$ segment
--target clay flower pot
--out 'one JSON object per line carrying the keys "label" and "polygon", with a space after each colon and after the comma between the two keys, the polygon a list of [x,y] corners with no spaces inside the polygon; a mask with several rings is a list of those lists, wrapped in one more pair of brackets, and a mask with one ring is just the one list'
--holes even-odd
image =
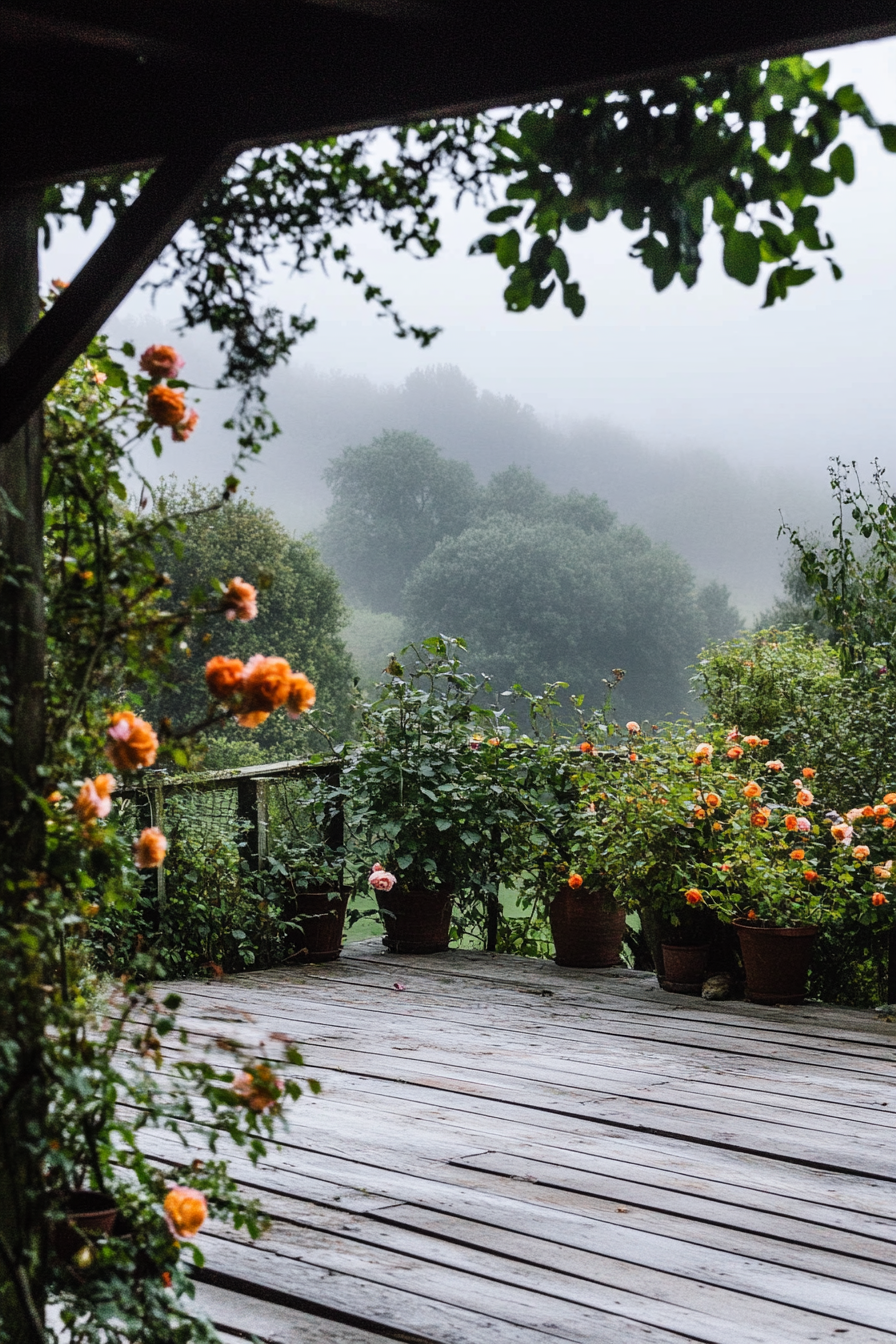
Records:
{"label": "clay flower pot", "polygon": [[606,893],[575,890],[566,886],[557,892],[550,904],[549,915],[555,950],[555,963],[560,966],[590,968],[605,968],[620,964],[620,951],[625,928],[625,911]]}
{"label": "clay flower pot", "polygon": [[377,901],[386,932],[382,942],[388,950],[399,953],[428,954],[446,950],[449,944],[453,896],[443,890],[400,890],[397,886],[389,891],[377,891]]}
{"label": "clay flower pot", "polygon": [[85,1236],[93,1238],[111,1234],[118,1216],[118,1206],[109,1195],[88,1189],[68,1192],[64,1203],[65,1221],[56,1221],[51,1226],[50,1239],[54,1251],[61,1260],[68,1261],[85,1245]]}
{"label": "clay flower pot", "polygon": [[813,942],[817,934],[816,926],[788,928],[763,927],[744,919],[736,919],[734,923],[740,942],[746,977],[746,998],[752,1002],[764,1004],[798,1004],[804,1001]]}
{"label": "clay flower pot", "polygon": [[700,994],[706,973],[710,949],[710,943],[695,945],[678,945],[662,943],[664,975],[661,981],[662,988],[667,992],[691,994]]}
{"label": "clay flower pot", "polygon": [[324,962],[337,959],[341,953],[348,897],[346,893],[338,899],[331,900],[326,892],[301,892],[286,903],[284,912],[287,918],[301,923],[301,929],[294,934],[294,950],[300,955],[294,959],[303,959],[309,962]]}

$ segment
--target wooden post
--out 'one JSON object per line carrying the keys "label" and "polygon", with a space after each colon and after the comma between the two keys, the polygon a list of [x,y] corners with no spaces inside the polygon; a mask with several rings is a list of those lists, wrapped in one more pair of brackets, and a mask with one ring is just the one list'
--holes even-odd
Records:
{"label": "wooden post", "polygon": [[[162,779],[153,779],[153,772],[144,779],[141,790],[135,794],[136,819],[138,832],[147,827],[158,827],[164,831],[164,789]],[[143,880],[154,899],[156,930],[160,928],[164,912],[166,897],[166,874],[165,865],[144,873]]]}
{"label": "wooden post", "polygon": [[254,872],[260,872],[267,855],[268,822],[267,803],[267,786],[269,781],[265,778],[252,777],[239,779],[237,786],[237,812],[239,820],[248,824],[240,842],[246,845],[248,866]]}

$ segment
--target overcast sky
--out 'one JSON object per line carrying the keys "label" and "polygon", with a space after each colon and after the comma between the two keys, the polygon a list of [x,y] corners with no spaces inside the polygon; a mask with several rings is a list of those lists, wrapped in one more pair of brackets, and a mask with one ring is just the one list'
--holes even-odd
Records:
{"label": "overcast sky", "polygon": [[[484,231],[477,211],[446,214],[443,251],[435,261],[419,262],[392,254],[379,236],[357,229],[352,243],[360,259],[411,321],[442,326],[445,332],[427,352],[398,339],[364,305],[356,288],[320,275],[273,277],[270,293],[275,303],[294,310],[304,305],[319,318],[318,330],[300,344],[294,362],[366,376],[378,382],[400,382],[412,370],[435,363],[455,364],[482,388],[515,397],[548,419],[598,417],[633,432],[654,448],[713,447],[754,468],[812,467],[820,473],[832,452],[867,461],[876,454],[896,465],[896,385],[893,331],[896,267],[896,155],[886,155],[862,126],[850,122],[848,136],[857,151],[858,180],[822,203],[822,224],[834,234],[845,279],[835,285],[822,262],[818,278],[770,310],[761,310],[761,288],[746,289],[723,275],[715,243],[709,242],[697,289],[686,292],[677,279],[663,295],[654,294],[648,271],[625,255],[633,237],[612,219],[567,242],[574,270],[588,299],[586,314],[576,321],[553,299],[541,313],[507,314],[502,306],[503,275],[492,258],[467,258],[469,242]],[[830,52],[835,84],[855,82],[879,118],[896,122],[896,38]],[[88,239],[72,224],[45,257],[45,276],[70,278],[103,232],[94,229]],[[121,306],[116,333],[139,321],[142,337],[150,306],[149,295],[137,291]],[[177,310],[167,297],[158,311],[159,326]]]}

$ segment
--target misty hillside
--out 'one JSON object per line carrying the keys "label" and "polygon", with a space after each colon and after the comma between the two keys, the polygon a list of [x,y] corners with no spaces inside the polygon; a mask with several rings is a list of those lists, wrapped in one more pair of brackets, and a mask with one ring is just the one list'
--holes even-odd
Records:
{"label": "misty hillside", "polygon": [[[247,480],[259,503],[272,508],[287,527],[300,535],[319,528],[332,497],[322,477],[329,463],[348,446],[361,446],[386,430],[415,431],[432,440],[446,457],[468,461],[481,484],[512,464],[528,468],[561,495],[573,490],[606,498],[621,522],[639,525],[652,540],[668,544],[691,564],[700,583],[719,581],[729,587],[733,600],[747,619],[769,606],[780,586],[780,568],[788,547],[777,535],[781,519],[815,530],[828,530],[830,505],[824,460],[812,470],[788,466],[773,475],[704,448],[672,454],[654,450],[621,429],[598,419],[549,425],[528,406],[478,387],[456,367],[443,365],[418,370],[400,385],[375,383],[361,376],[318,372],[309,366],[279,369],[269,381],[270,405],[284,431],[251,466]],[[233,452],[232,438],[218,428],[230,408],[222,394],[203,394],[201,434],[195,434],[177,467],[168,457],[164,470],[214,483],[225,474]],[[187,375],[208,386],[213,383],[218,361],[210,337],[190,333]],[[148,342],[158,336],[156,323],[123,323],[120,336]],[[860,445],[847,445],[845,455],[862,456]],[[160,470],[151,459],[145,465],[151,476]]]}

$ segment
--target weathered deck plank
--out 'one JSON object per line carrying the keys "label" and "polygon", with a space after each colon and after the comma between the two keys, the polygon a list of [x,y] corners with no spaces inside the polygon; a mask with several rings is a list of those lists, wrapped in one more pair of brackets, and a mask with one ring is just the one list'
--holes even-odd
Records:
{"label": "weathered deck plank", "polygon": [[[431,1344],[586,1344],[816,1344],[896,1343],[896,1027],[863,1014],[812,1005],[789,1011],[672,998],[638,972],[564,972],[548,963],[462,952],[431,958],[386,956],[373,942],[350,946],[340,962],[183,985],[185,1022],[211,1043],[225,1020],[230,1034],[256,1040],[273,1029],[293,1034],[325,1091],[295,1108],[289,1132],[257,1167],[223,1143],[235,1175],[272,1218],[271,1229],[255,1244],[216,1225],[200,1236],[208,1265],[200,1273],[197,1299],[231,1340],[256,1335],[267,1344],[365,1344],[384,1338]],[[152,1155],[175,1160],[184,1151],[168,1135],[146,1137]]]}

